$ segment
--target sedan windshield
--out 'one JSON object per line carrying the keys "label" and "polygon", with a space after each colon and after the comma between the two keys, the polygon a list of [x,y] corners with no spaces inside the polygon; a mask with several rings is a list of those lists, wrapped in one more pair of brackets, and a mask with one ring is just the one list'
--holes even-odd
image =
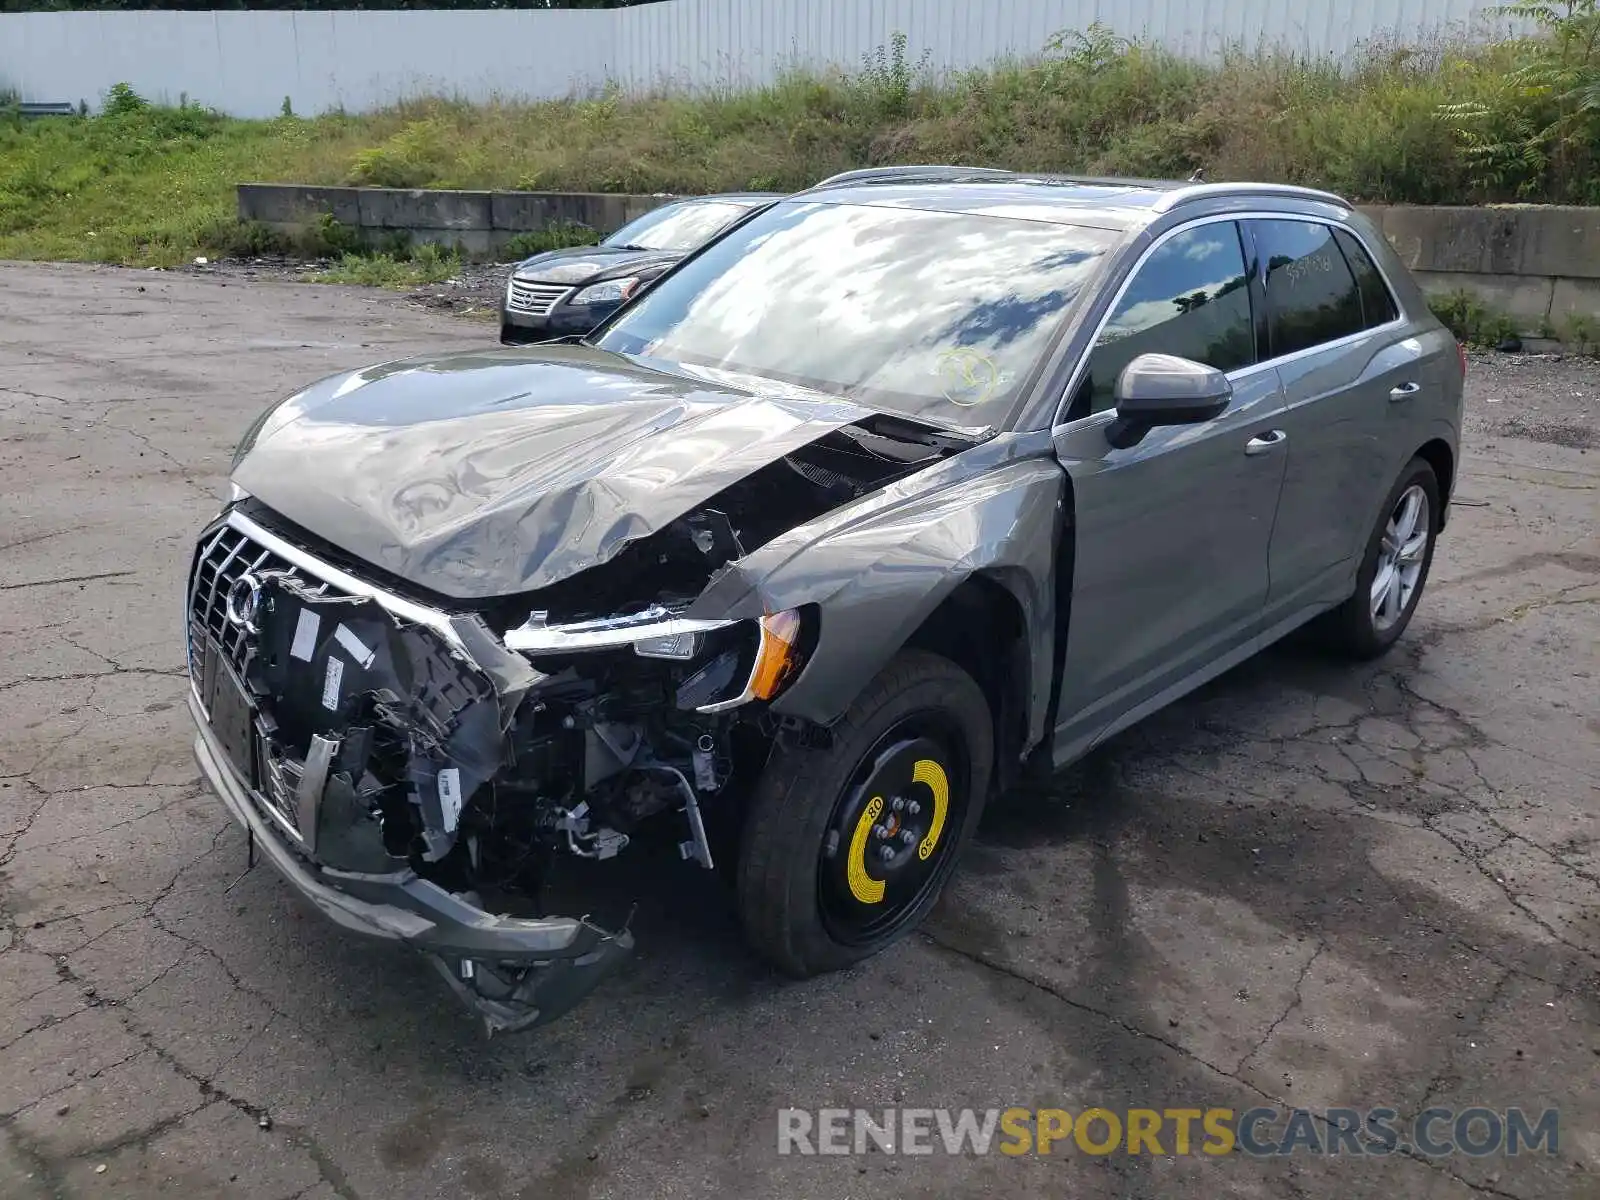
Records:
{"label": "sedan windshield", "polygon": [[666,204],[625,225],[602,242],[609,246],[644,250],[687,251],[695,249],[748,210],[749,206],[731,202],[697,202]]}
{"label": "sedan windshield", "polygon": [[798,201],[778,206],[721,240],[645,294],[600,335],[597,345],[617,352],[761,376],[851,398],[884,410],[967,428],[1001,427],[1037,361],[1114,236],[1104,230],[992,215]]}

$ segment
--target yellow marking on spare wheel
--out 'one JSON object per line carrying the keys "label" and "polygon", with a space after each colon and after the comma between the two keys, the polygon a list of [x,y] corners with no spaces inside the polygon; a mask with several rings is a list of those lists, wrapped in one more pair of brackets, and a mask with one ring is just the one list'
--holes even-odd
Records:
{"label": "yellow marking on spare wheel", "polygon": [[927,785],[932,794],[934,806],[932,821],[928,832],[919,845],[917,853],[920,860],[928,859],[937,845],[945,823],[949,804],[949,786],[945,771],[938,762],[929,759],[917,760],[914,768],[913,781]]}
{"label": "yellow marking on spare wheel", "polygon": [[885,884],[883,880],[874,879],[867,874],[865,860],[866,843],[876,819],[882,812],[884,805],[882,797],[874,796],[863,811],[853,834],[847,862],[847,878],[851,893],[860,903],[875,904],[881,901],[885,893]]}

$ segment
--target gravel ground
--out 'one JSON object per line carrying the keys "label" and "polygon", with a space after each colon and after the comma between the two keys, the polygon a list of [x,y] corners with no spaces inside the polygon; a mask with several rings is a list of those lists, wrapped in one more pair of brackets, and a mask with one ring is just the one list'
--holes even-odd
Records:
{"label": "gravel ground", "polygon": [[[496,313],[512,264],[464,263],[456,278],[396,292],[407,304],[429,310],[459,315],[488,317]],[[215,260],[202,265],[187,265],[164,273],[239,282],[305,282],[334,265],[331,260],[310,261],[286,258],[261,258],[248,260]]]}
{"label": "gravel ground", "polygon": [[[1476,440],[1504,436],[1586,452],[1600,447],[1600,359],[1572,356],[1472,352],[1469,363],[1470,403],[1465,431]],[[1493,440],[1483,443],[1486,451]]]}
{"label": "gravel ground", "polygon": [[[0,1196],[6,1199],[563,1200],[1012,1197],[1087,1200],[1475,1200],[1593,1200],[1600,1195],[1600,545],[1594,363],[1475,357],[1458,502],[1415,622],[1389,657],[1352,667],[1293,644],[1271,650],[1123,734],[1025,802],[996,808],[923,933],[851,971],[797,985],[777,980],[744,950],[717,881],[678,863],[629,862],[624,885],[640,899],[637,959],[577,1012],[537,1034],[486,1040],[421,961],[348,938],[294,901],[270,867],[245,872],[245,839],[196,777],[177,609],[195,533],[215,510],[233,442],[261,407],[316,377],[383,359],[484,343],[485,329],[396,294],[205,273],[0,264],[0,983]],[[1064,1143],[1052,1155],[784,1157],[775,1152],[780,1107],[947,1107],[1396,1109],[1404,1122],[1430,1107],[1560,1108],[1560,1150],[1517,1157],[1295,1156],[1091,1155]]]}

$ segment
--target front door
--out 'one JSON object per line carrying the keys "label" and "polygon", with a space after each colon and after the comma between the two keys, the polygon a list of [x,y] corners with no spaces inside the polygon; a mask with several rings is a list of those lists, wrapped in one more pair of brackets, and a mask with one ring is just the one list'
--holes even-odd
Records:
{"label": "front door", "polygon": [[[1074,500],[1072,592],[1056,733],[1057,761],[1073,758],[1090,744],[1250,652],[1269,590],[1268,553],[1286,459],[1279,423],[1285,402],[1275,369],[1258,365],[1249,273],[1237,226],[1229,220],[1184,227],[1158,242],[1136,269],[1090,352],[1087,375],[1055,440],[1059,458],[1070,477]],[[1131,358],[1146,351],[1175,354],[1228,371],[1235,395],[1226,412],[1208,423],[1154,429],[1135,447],[1114,450],[1106,440],[1116,376]]]}

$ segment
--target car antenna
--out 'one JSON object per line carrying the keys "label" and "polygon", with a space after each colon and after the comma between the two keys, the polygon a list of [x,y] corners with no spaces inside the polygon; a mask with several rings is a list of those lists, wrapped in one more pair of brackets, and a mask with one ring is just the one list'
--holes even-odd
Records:
{"label": "car antenna", "polygon": [[1198,166],[1189,178],[1188,182],[1195,183],[1201,183],[1205,182],[1205,168]]}

